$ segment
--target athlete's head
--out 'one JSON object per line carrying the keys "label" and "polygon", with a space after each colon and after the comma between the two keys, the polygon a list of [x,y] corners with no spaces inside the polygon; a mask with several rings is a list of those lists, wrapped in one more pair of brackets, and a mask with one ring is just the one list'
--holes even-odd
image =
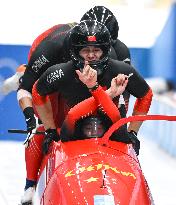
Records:
{"label": "athlete's head", "polygon": [[81,120],[80,124],[79,124],[81,132],[80,133],[82,138],[89,138],[102,137],[105,132],[105,128],[101,120],[100,119],[100,118],[93,116],[92,116]]}
{"label": "athlete's head", "polygon": [[83,68],[85,63],[85,60],[88,61],[90,66],[96,70],[97,70],[99,76],[107,67],[108,62],[109,58],[108,56],[110,49],[111,39],[110,34],[108,30],[105,25],[100,23],[100,22],[93,20],[86,20],[81,22],[73,28],[70,34],[70,47],[71,57],[73,61],[74,64],[79,68]]}
{"label": "athlete's head", "polygon": [[113,13],[107,8],[103,6],[95,6],[85,13],[81,19],[81,21],[86,20],[94,20],[98,21],[106,26],[109,31],[111,35],[112,40],[116,40],[118,36],[119,27],[118,24],[117,20]]}

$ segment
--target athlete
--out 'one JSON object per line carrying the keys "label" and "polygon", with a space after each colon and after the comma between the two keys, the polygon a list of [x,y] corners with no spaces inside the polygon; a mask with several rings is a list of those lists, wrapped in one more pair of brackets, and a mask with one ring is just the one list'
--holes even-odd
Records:
{"label": "athlete", "polygon": [[[81,71],[77,70],[76,71],[81,82],[83,82],[87,87],[92,96],[89,98],[79,103],[72,108],[70,110],[67,115],[66,119],[65,119],[60,132],[60,137],[62,141],[66,141],[82,139],[96,137],[102,137],[102,136],[108,128],[107,121],[111,123],[110,124],[114,123],[121,118],[119,110],[113,102],[112,99],[122,94],[123,93],[128,82],[128,76],[121,74],[111,80],[111,87],[105,91],[97,82],[97,71],[87,65],[85,75]],[[45,150],[47,151],[48,146],[44,151]]]}
{"label": "athlete", "polygon": [[[72,60],[66,63],[55,65],[49,68],[39,79],[35,84],[33,88],[33,100],[37,110],[46,130],[46,134],[43,145],[50,144],[52,140],[59,140],[59,136],[56,130],[56,126],[53,117],[51,106],[47,95],[58,91],[64,97],[67,104],[70,108],[85,99],[90,97],[89,89],[80,81],[77,75],[77,70],[81,70],[83,77],[90,69],[90,67],[96,70],[98,75],[98,84],[106,89],[110,87],[111,80],[119,74],[129,75],[133,74],[129,80],[125,90],[123,93],[123,97],[128,104],[130,94],[137,98],[134,108],[133,115],[144,115],[148,113],[152,98],[152,91],[146,82],[133,67],[127,64],[111,59],[108,54],[110,52],[111,38],[107,28],[102,24],[96,21],[89,20],[83,21],[72,29],[70,36],[70,42],[71,56]],[[126,126],[122,126],[110,139],[128,143],[130,139],[126,135]],[[127,130],[134,135],[136,135],[142,123],[140,122],[131,122]],[[116,105],[118,105],[119,97],[112,99]],[[92,70],[88,75],[92,76]],[[84,62],[88,60],[88,65]],[[47,154],[46,150],[43,151]],[[120,114],[124,116],[124,113]]]}
{"label": "athlete", "polygon": [[[127,85],[129,76],[121,74],[117,74],[119,75],[111,80],[111,86],[108,90],[104,91],[102,87],[97,83],[97,71],[88,66],[86,71],[84,74],[77,70],[76,71],[81,82],[82,82],[86,85],[90,92],[93,97],[91,97],[79,103],[70,109],[64,122],[61,128],[60,137],[62,142],[68,141],[86,139],[98,137],[102,137],[103,135],[113,123],[117,122],[121,117],[119,110],[112,100],[114,98],[121,95],[124,91]],[[130,133],[126,133],[129,141],[126,143],[131,143],[137,154],[139,153],[139,148],[138,144],[140,143],[136,136],[129,132]],[[45,143],[43,149],[48,152],[48,143]]]}

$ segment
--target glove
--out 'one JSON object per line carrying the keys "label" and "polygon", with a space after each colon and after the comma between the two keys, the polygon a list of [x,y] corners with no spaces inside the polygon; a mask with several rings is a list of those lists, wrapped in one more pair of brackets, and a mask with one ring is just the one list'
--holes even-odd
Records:
{"label": "glove", "polygon": [[140,142],[137,137],[137,133],[135,131],[131,130],[132,131],[128,132],[128,135],[131,141],[133,148],[135,151],[138,157],[140,148]]}
{"label": "glove", "polygon": [[60,136],[58,134],[56,129],[47,129],[45,132],[45,136],[42,146],[42,150],[44,155],[47,154],[48,154],[49,148],[51,143],[54,141],[58,142],[60,140]]}
{"label": "glove", "polygon": [[37,128],[41,126],[42,124],[41,120],[35,116],[35,115],[34,111],[32,107],[28,107],[24,109],[23,114],[24,114],[27,127],[27,129],[28,133],[26,138],[23,144],[27,147],[28,147],[30,139],[33,137],[37,130]]}
{"label": "glove", "polygon": [[42,124],[41,120],[35,116],[35,115],[34,111],[32,107],[28,107],[24,109],[23,114],[24,114],[27,127],[27,131],[31,131],[37,127],[38,125]]}

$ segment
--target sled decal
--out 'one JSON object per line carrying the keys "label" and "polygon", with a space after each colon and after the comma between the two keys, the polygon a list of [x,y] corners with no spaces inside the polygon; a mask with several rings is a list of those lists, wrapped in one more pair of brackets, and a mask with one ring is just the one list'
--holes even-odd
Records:
{"label": "sled decal", "polygon": [[66,178],[69,177],[76,175],[78,173],[82,173],[86,171],[88,172],[93,171],[97,171],[101,170],[99,171],[106,170],[111,170],[116,173],[119,174],[120,174],[126,177],[132,177],[135,181],[136,177],[132,172],[131,172],[119,170],[115,167],[112,167],[106,164],[107,165],[101,164],[96,165],[92,166],[93,165],[86,167],[88,168],[84,167],[81,167],[76,170],[76,172],[73,171],[75,170],[72,170],[68,171],[65,175]]}

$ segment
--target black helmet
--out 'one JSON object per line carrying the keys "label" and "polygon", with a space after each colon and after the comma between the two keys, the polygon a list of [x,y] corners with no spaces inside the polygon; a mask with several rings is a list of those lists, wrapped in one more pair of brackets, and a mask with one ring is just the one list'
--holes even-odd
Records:
{"label": "black helmet", "polygon": [[103,6],[95,6],[85,13],[81,19],[81,21],[85,20],[89,20],[90,19],[98,21],[106,26],[109,31],[111,35],[112,40],[116,40],[118,36],[119,27],[118,24],[117,20],[113,13],[110,10]]}
{"label": "black helmet", "polygon": [[80,50],[85,47],[90,46],[95,46],[99,48],[103,51],[103,53],[99,61],[93,61],[89,62],[89,65],[96,70],[97,70],[99,76],[107,67],[108,62],[109,58],[108,56],[110,49],[111,39],[110,34],[106,26],[97,21],[93,20],[87,20],[81,22],[72,29],[70,33],[70,37],[69,39],[70,43],[70,47],[71,57],[73,61],[74,64],[79,68],[83,68],[85,60],[79,55]]}

